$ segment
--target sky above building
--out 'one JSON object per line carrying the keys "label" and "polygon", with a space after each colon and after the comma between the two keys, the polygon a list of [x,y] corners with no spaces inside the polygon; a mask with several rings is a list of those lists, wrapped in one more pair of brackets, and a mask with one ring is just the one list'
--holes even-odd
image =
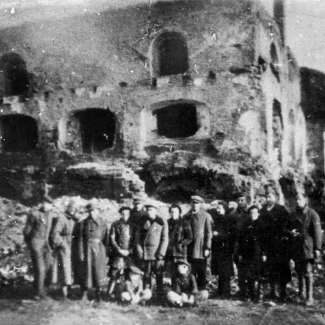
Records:
{"label": "sky above building", "polygon": [[302,66],[325,72],[325,0],[287,0],[287,43],[292,50],[300,66]]}

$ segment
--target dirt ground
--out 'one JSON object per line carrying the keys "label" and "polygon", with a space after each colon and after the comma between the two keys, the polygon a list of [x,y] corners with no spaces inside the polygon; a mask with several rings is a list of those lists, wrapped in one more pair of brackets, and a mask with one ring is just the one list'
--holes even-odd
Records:
{"label": "dirt ground", "polygon": [[167,325],[207,325],[211,324],[240,325],[259,325],[282,324],[306,325],[325,324],[325,299],[317,299],[315,306],[308,308],[296,303],[278,304],[272,305],[268,303],[260,304],[235,300],[225,300],[211,299],[197,307],[189,309],[179,309],[153,304],[146,306],[122,306],[116,303],[106,302],[98,303],[91,301],[84,303],[78,300],[60,301],[56,295],[52,296],[49,300],[38,302],[32,300],[32,288],[27,286],[23,288],[18,287],[6,292],[2,291],[0,298],[0,325],[79,325],[88,324],[105,325],[150,325],[154,324]]}

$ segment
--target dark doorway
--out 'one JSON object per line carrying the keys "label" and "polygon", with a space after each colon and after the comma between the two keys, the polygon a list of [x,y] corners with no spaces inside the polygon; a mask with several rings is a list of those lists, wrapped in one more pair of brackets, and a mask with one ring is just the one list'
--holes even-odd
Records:
{"label": "dark doorway", "polygon": [[4,84],[2,85],[3,91],[3,96],[16,96],[28,93],[29,87],[29,80],[25,62],[19,54],[15,53],[9,53],[2,56],[0,60],[0,65],[3,75],[3,80]]}
{"label": "dark doorway", "polygon": [[166,76],[175,74],[184,73],[188,70],[188,51],[186,42],[182,36],[178,33],[174,32],[166,32],[157,37],[155,42],[157,55],[157,64],[156,71],[159,76]]}
{"label": "dark doorway", "polygon": [[75,113],[75,116],[79,122],[81,137],[83,152],[87,153],[91,153],[100,152],[104,150],[112,147],[114,142],[115,137],[116,123],[116,119],[114,114],[107,110],[101,109],[87,109],[87,110]]}
{"label": "dark doorway", "polygon": [[1,146],[3,151],[8,152],[17,152],[26,151],[31,149],[35,149],[38,139],[38,131],[37,124],[36,120],[28,116],[22,115],[8,115],[6,116],[2,116],[0,120],[1,130]]}
{"label": "dark doorway", "polygon": [[198,131],[197,116],[197,112],[195,104],[182,103],[178,103],[156,110],[152,113],[157,117],[157,123],[158,135],[167,137],[168,138],[184,138],[192,136]]}

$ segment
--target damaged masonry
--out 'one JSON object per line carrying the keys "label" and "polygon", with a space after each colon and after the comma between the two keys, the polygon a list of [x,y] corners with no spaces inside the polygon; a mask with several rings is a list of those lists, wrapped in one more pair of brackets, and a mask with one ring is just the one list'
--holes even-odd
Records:
{"label": "damaged masonry", "polygon": [[[132,1],[133,5],[110,6],[99,2],[100,12],[95,7],[76,15],[78,6],[72,7],[68,18],[61,14],[60,8],[46,11],[40,22],[27,19],[23,26],[17,12],[16,23],[3,29],[1,34],[0,81],[1,96],[0,115],[1,148],[0,157],[0,196],[30,205],[39,202],[45,184],[53,198],[64,196],[80,195],[87,199],[93,196],[121,201],[131,199],[135,193],[143,189],[151,196],[167,202],[176,195],[186,203],[191,195],[197,192],[209,201],[216,199],[231,199],[240,191],[248,191],[252,197],[259,195],[257,190],[270,181],[294,185],[304,180],[303,175],[309,172],[306,153],[306,122],[300,106],[300,71],[285,40],[285,6],[246,1],[157,1],[149,4],[144,1]],[[290,204],[290,193],[283,191],[282,201]],[[129,24],[124,24],[126,17],[132,17]]]}

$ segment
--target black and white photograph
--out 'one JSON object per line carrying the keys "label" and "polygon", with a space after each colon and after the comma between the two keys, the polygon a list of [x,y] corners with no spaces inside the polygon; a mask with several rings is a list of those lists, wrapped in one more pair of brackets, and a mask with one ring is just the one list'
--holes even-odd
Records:
{"label": "black and white photograph", "polygon": [[0,325],[317,325],[325,324],[325,123],[325,0],[0,0]]}

